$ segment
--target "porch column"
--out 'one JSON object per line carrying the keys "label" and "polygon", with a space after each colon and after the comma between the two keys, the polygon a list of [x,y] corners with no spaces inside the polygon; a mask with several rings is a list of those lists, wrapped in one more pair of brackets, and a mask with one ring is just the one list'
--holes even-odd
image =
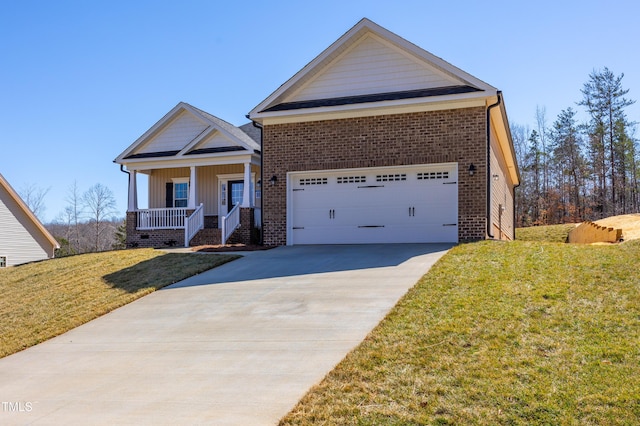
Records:
{"label": "porch column", "polygon": [[128,201],[128,207],[126,211],[133,212],[138,210],[137,195],[137,171],[134,170],[129,172]]}
{"label": "porch column", "polygon": [[253,207],[253,201],[251,198],[251,163],[244,163],[244,177],[243,194],[243,198],[241,206],[246,208]]}
{"label": "porch column", "polygon": [[189,191],[188,204],[187,209],[195,209],[196,207],[196,167],[191,165],[190,170],[190,178]]}

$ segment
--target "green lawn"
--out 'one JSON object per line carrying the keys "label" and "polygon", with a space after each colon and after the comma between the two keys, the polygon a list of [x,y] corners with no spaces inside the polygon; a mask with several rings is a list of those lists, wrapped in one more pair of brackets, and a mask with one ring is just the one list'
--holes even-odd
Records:
{"label": "green lawn", "polygon": [[0,270],[0,357],[11,354],[65,332],[158,289],[237,258],[233,256],[206,254],[170,254],[150,249],[139,249],[87,254],[44,261]]}
{"label": "green lawn", "polygon": [[439,261],[399,303],[381,324],[286,416],[280,424],[365,425],[482,424],[486,425],[573,424],[579,425],[640,424],[640,241],[611,246],[570,245],[556,243],[517,241],[513,242],[482,242],[457,246]]}
{"label": "green lawn", "polygon": [[576,227],[576,224],[558,224],[560,225],[537,226],[516,229],[516,239],[520,241],[536,241],[557,242],[562,243],[566,242],[570,231]]}

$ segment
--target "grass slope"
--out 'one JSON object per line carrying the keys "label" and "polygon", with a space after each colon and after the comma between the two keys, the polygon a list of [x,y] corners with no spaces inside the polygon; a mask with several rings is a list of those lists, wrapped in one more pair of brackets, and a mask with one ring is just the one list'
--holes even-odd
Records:
{"label": "grass slope", "polygon": [[280,424],[345,424],[372,425],[473,424],[637,424],[640,420],[640,284],[637,266],[640,259],[640,241],[614,246],[571,245],[535,242],[481,242],[457,246],[438,262],[400,302],[359,347],[351,353],[282,420]]}
{"label": "grass slope", "polygon": [[79,255],[24,265],[0,270],[0,358],[65,332],[158,289],[232,260],[238,256],[182,254],[168,254],[150,249],[140,249]]}
{"label": "grass slope", "polygon": [[566,242],[570,231],[576,227],[576,224],[560,224],[558,225],[536,226],[516,229],[516,238],[520,241],[541,241],[562,243]]}

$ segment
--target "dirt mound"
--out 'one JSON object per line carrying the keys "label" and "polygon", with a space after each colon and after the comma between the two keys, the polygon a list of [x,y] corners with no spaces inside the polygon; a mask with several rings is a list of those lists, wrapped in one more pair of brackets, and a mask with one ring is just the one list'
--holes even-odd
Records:
{"label": "dirt mound", "polygon": [[630,214],[610,217],[593,222],[601,226],[612,227],[618,229],[622,229],[622,239],[625,241],[640,239],[640,213],[633,214]]}

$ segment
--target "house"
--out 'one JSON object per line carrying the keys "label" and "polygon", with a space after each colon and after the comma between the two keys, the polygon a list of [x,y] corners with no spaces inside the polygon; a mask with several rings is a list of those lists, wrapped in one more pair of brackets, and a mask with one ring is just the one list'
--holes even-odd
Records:
{"label": "house", "polygon": [[31,211],[17,193],[9,184],[5,178],[0,173],[0,268],[46,259],[54,257],[55,249],[60,246],[54,238]]}
{"label": "house", "polygon": [[[514,238],[514,191],[520,180],[503,97],[499,90],[370,21],[363,19],[249,112],[252,123],[239,128],[182,102],[114,160],[129,172],[128,241],[131,246],[225,242],[229,237],[245,243],[256,239],[253,228],[260,228],[262,242],[267,245],[451,242]],[[149,175],[149,209],[139,210],[136,204],[136,176],[139,172]]]}
{"label": "house", "polygon": [[[233,236],[237,241],[247,243],[251,242],[255,225],[260,223],[260,208],[256,209],[256,200],[260,200],[260,159],[259,130],[251,123],[238,127],[182,101],[170,111],[114,160],[129,177],[127,220],[127,246],[132,247],[150,247],[172,245],[207,244],[219,244],[227,241]],[[139,209],[137,203],[138,174],[148,174],[148,209]]]}
{"label": "house", "polygon": [[489,238],[514,239],[514,190],[520,180],[503,97],[497,89],[370,21],[364,18],[253,109],[248,117],[262,127],[262,179],[271,183],[263,186],[263,225],[264,243],[269,245],[375,243],[461,242]]}

